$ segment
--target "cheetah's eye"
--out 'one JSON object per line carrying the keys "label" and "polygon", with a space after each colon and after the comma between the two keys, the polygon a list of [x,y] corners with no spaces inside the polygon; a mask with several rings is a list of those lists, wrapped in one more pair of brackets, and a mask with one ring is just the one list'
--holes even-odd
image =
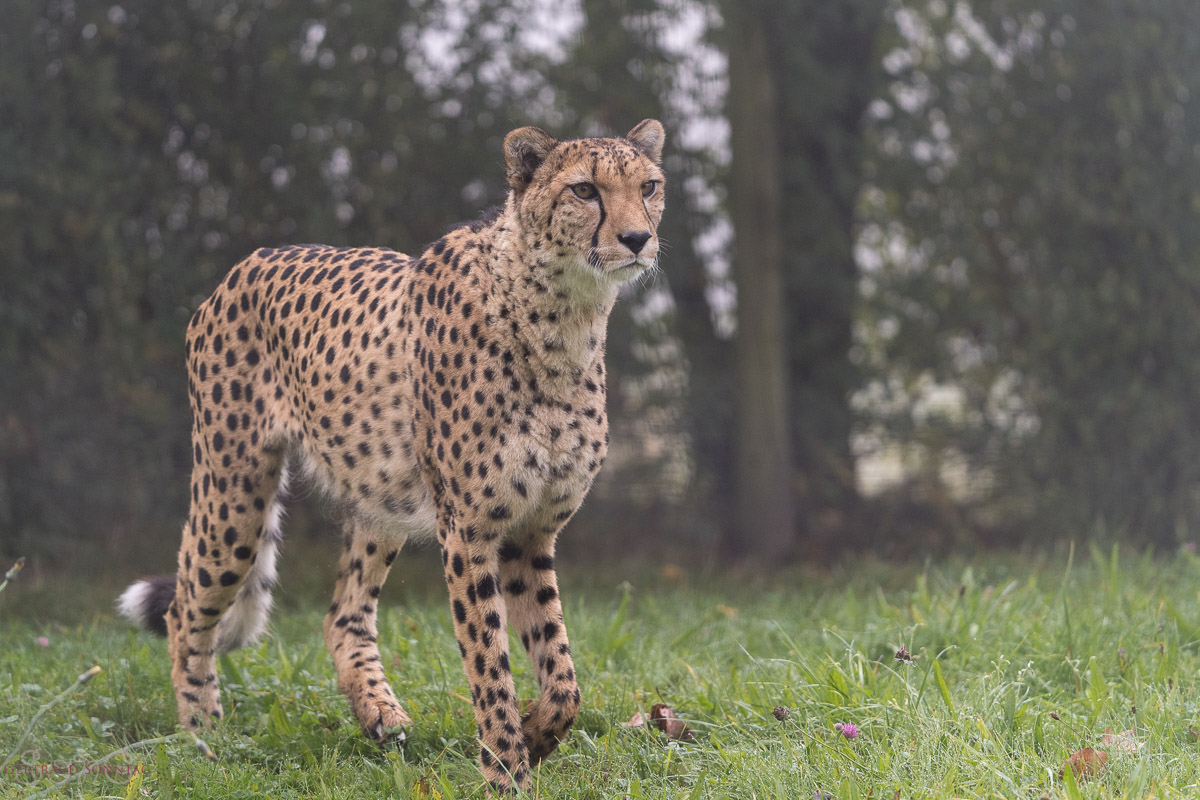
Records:
{"label": "cheetah's eye", "polygon": [[582,182],[570,186],[573,193],[580,199],[588,201],[598,198],[598,191],[594,184],[587,182]]}
{"label": "cheetah's eye", "polygon": [[641,193],[644,198],[649,198],[653,196],[657,190],[657,188],[659,181],[653,180],[647,180],[641,186]]}

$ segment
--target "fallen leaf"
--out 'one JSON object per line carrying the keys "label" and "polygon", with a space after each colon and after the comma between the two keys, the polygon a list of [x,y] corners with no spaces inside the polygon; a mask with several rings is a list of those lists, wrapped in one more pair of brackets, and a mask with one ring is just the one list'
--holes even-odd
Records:
{"label": "fallen leaf", "polygon": [[1144,743],[1138,741],[1134,730],[1130,729],[1119,733],[1114,733],[1109,727],[1101,738],[1101,745],[1119,753],[1133,753],[1144,747]]}
{"label": "fallen leaf", "polygon": [[649,719],[672,740],[692,741],[694,736],[684,721],[678,717],[672,708],[665,704],[660,703],[654,705],[651,710]]}
{"label": "fallen leaf", "polygon": [[619,723],[619,726],[628,728],[639,727],[645,727],[650,720],[649,716],[640,711],[638,711],[632,716],[628,722],[623,722]]}
{"label": "fallen leaf", "polygon": [[1082,780],[1098,777],[1103,773],[1108,759],[1108,754],[1090,747],[1073,752],[1064,763],[1064,770],[1069,767],[1077,779]]}

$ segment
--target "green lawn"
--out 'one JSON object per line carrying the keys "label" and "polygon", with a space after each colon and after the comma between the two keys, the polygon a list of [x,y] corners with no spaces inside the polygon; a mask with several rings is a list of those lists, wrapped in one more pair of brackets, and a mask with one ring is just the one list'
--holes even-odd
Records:
{"label": "green lawn", "polygon": [[[885,798],[1193,797],[1200,794],[1200,666],[1200,560],[1186,552],[1158,559],[1097,551],[1030,562],[1016,559],[920,568],[866,564],[854,570],[716,578],[646,573],[631,584],[595,575],[563,574],[566,613],[583,694],[583,710],[572,737],[537,771],[532,796],[543,798]],[[436,592],[421,590],[382,606],[380,643],[391,681],[415,722],[405,741],[380,748],[363,739],[339,690],[319,632],[325,591],[310,602],[284,602],[264,642],[221,659],[226,719],[204,738],[218,759],[211,763],[185,737],[137,750],[111,764],[144,765],[144,774],[85,774],[62,790],[68,797],[462,798],[486,796],[475,765],[474,722],[444,600]],[[39,709],[95,663],[103,672],[45,714],[21,748],[17,764],[85,765],[125,745],[176,731],[164,642],[130,629],[99,604],[80,624],[46,623],[54,614],[24,598],[20,577],[0,597],[0,764]],[[1103,774],[1075,784],[1058,776],[1071,752],[1095,744],[1107,728],[1134,731],[1136,746],[1109,746]],[[662,733],[619,725],[659,702],[671,705],[696,734],[691,742],[668,742]],[[27,797],[62,778],[17,774],[0,774],[0,797]],[[532,676],[522,656],[513,660],[519,688],[532,693]],[[835,726],[853,722],[860,735],[847,740]],[[909,664],[894,658],[902,643],[914,658]]]}

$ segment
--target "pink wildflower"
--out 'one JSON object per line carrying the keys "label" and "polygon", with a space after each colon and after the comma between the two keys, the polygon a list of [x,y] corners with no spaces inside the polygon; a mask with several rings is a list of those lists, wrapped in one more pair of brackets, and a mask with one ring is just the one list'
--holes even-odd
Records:
{"label": "pink wildflower", "polygon": [[856,725],[852,723],[836,723],[833,727],[837,730],[847,739],[853,739],[859,737],[859,731]]}
{"label": "pink wildflower", "polygon": [[41,636],[36,639],[37,644],[43,647],[50,647],[50,639],[45,636]]}

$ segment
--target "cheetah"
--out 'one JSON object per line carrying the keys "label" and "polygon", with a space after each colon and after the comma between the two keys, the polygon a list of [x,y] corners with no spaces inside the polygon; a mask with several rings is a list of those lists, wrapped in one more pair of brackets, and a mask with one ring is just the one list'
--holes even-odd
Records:
{"label": "cheetah", "polygon": [[[189,322],[186,351],[193,422],[191,498],[175,575],[142,579],[123,592],[118,608],[133,621],[166,636],[180,721],[193,730],[222,717],[215,655],[251,643],[265,628],[271,602],[289,472],[317,484],[342,512],[342,551],[334,594],[323,628],[339,681],[365,736],[383,742],[393,727],[411,725],[380,665],[376,621],[380,589],[404,542],[436,539],[478,729],[482,774],[501,793],[529,785],[531,767],[553,752],[574,723],[581,702],[553,564],[557,536],[579,507],[605,459],[608,443],[604,357],[607,321],[622,285],[656,267],[665,190],[661,159],[665,133],[658,120],[644,120],[623,137],[556,140],[535,126],[513,130],[502,143],[509,192],[505,204],[479,220],[453,229],[415,258],[386,249],[307,245],[260,249],[236,265]],[[521,715],[510,668],[507,631],[511,624],[527,651],[539,682],[539,698]]]}

